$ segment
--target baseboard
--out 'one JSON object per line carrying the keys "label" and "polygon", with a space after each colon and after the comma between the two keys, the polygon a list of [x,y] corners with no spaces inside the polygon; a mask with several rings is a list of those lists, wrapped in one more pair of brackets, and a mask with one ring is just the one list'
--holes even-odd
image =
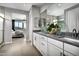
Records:
{"label": "baseboard", "polygon": [[2,43],[0,46],[0,48],[6,44]]}
{"label": "baseboard", "polygon": [[13,42],[5,42],[5,44],[11,44]]}

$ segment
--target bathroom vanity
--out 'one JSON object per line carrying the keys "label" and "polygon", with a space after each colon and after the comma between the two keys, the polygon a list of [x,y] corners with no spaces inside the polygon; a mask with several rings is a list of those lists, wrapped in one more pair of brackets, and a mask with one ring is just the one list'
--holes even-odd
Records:
{"label": "bathroom vanity", "polygon": [[64,37],[59,37],[61,36],[47,34],[43,32],[33,32],[33,44],[38,50],[42,55],[47,56],[79,56],[79,40],[77,39],[68,38]]}

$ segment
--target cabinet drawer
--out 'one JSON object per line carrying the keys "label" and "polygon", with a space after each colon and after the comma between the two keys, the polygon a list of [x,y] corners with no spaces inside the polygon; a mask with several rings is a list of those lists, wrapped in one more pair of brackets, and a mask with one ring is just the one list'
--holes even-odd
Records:
{"label": "cabinet drawer", "polygon": [[42,53],[41,51],[41,53],[45,56],[47,55],[47,37],[40,35],[40,44]]}
{"label": "cabinet drawer", "polygon": [[66,43],[64,43],[64,50],[69,52],[73,54],[74,55],[75,55],[79,56],[79,47],[74,46]]}
{"label": "cabinet drawer", "polygon": [[47,37],[40,35],[40,40],[47,42],[45,41],[47,41]]}
{"label": "cabinet drawer", "polygon": [[58,41],[54,39],[48,38],[48,42],[57,46],[58,47],[63,49],[63,42]]}
{"label": "cabinet drawer", "polygon": [[40,47],[43,54],[46,55],[47,55],[47,42],[43,41],[41,41],[40,44],[41,47]]}

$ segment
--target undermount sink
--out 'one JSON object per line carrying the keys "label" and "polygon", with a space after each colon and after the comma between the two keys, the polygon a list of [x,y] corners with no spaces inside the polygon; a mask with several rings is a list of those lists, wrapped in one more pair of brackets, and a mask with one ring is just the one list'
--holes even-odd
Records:
{"label": "undermount sink", "polygon": [[65,36],[58,36],[58,38],[63,38]]}
{"label": "undermount sink", "polygon": [[64,37],[63,39],[74,41],[75,41],[79,42],[79,40],[70,38]]}

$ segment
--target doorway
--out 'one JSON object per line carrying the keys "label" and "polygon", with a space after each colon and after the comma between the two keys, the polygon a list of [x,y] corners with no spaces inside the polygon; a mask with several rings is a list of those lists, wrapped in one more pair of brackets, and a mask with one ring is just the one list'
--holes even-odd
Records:
{"label": "doorway", "polygon": [[4,18],[0,16],[0,45],[1,47],[4,42]]}
{"label": "doorway", "polygon": [[12,16],[12,42],[14,43],[19,42],[20,43],[24,41],[26,41],[26,21],[27,23],[26,19],[26,15],[22,14],[13,13]]}

